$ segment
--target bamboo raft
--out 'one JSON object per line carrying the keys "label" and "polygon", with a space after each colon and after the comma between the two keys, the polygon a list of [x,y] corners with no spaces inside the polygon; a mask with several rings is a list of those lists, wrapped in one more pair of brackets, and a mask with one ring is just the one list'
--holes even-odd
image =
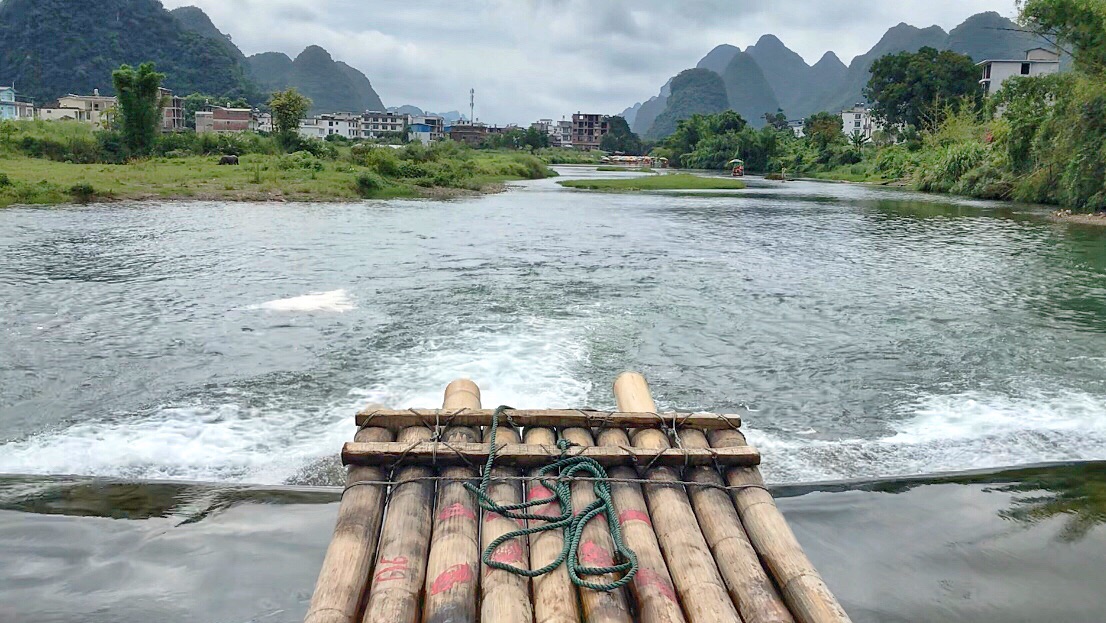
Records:
{"label": "bamboo raft", "polygon": [[[483,510],[465,482],[475,483],[489,454],[493,412],[481,409],[480,390],[471,380],[454,381],[446,388],[442,409],[395,411],[371,408],[357,415],[358,433],[341,454],[349,472],[334,531],[304,623],[546,623],[603,622],[846,623],[850,620],[802,549],[776,505],[759,472],[760,454],[746,444],[737,415],[658,413],[644,377],[627,372],[614,383],[618,412],[567,410],[508,410],[500,423],[488,495],[500,505],[547,499],[551,493],[538,479],[538,470],[563,456],[558,439],[573,443],[567,454],[591,458],[605,467],[622,540],[637,556],[637,571],[625,587],[605,592],[577,587],[564,565],[534,579],[482,564],[482,554],[491,543],[528,523]],[[566,545],[560,529],[506,539],[490,559],[524,569],[540,569],[555,561]],[[602,514],[584,525],[578,550],[580,560],[600,567],[618,562],[610,530]],[[596,500],[594,482],[576,478],[570,482],[572,506],[579,510]]]}

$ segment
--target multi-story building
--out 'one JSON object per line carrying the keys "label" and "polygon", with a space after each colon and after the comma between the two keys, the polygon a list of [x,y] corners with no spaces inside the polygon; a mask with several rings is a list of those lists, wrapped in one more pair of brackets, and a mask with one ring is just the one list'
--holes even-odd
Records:
{"label": "multi-story building", "polygon": [[334,113],[305,118],[301,122],[299,130],[300,135],[309,138],[325,139],[329,136],[334,135],[349,139],[362,138],[362,115],[350,113]]}
{"label": "multi-story building", "polygon": [[803,138],[805,135],[805,119],[801,119],[797,120],[788,120],[788,127],[792,132],[796,138]]}
{"label": "multi-story building", "polygon": [[14,86],[0,86],[0,120],[30,120],[35,118],[35,112],[33,101],[18,95]]}
{"label": "multi-story building", "polygon": [[163,108],[163,116],[161,126],[161,132],[177,132],[182,131],[186,128],[185,119],[184,102],[183,98],[175,96],[172,91],[161,87],[159,91]]}
{"label": "multi-story building", "polygon": [[859,134],[868,140],[872,139],[874,133],[882,130],[880,123],[874,119],[870,110],[865,103],[856,103],[853,108],[842,111],[841,114],[843,125],[842,129],[845,135],[850,137]]}
{"label": "multi-story building", "polygon": [[572,122],[572,144],[575,148],[587,151],[598,149],[602,139],[609,131],[608,115],[578,113],[573,115]]}
{"label": "multi-story building", "polygon": [[434,115],[412,115],[408,127],[408,141],[418,141],[424,144],[445,139],[445,122],[444,118]]}
{"label": "multi-story building", "polygon": [[200,134],[205,133],[216,133],[220,134],[253,131],[257,129],[252,109],[246,108],[234,108],[214,106],[205,111],[198,111],[195,115],[196,132]]}
{"label": "multi-story building", "polygon": [[551,119],[541,119],[531,125],[531,128],[535,129],[545,134],[549,137],[549,145],[555,147],[572,147],[572,122],[564,120],[559,121],[555,121]]}
{"label": "multi-story building", "polygon": [[478,122],[457,121],[451,127],[449,136],[452,140],[474,146],[480,146],[486,139],[490,130],[485,124]]}
{"label": "multi-story building", "polygon": [[252,111],[253,124],[257,132],[272,133],[274,130],[272,113],[264,113],[257,110]]}
{"label": "multi-story building", "polygon": [[52,105],[38,109],[38,118],[46,121],[72,120],[87,123],[99,128],[104,128],[111,124],[117,105],[116,97],[109,96],[102,96],[96,88],[91,96],[86,96],[70,94],[60,98]]}
{"label": "multi-story building", "polygon": [[406,133],[409,119],[407,114],[395,112],[368,111],[361,115],[361,137],[366,139],[379,138],[384,135],[401,135]]}
{"label": "multi-story building", "polygon": [[1027,51],[1024,59],[1014,60],[985,60],[977,64],[982,70],[982,77],[980,83],[986,95],[992,95],[998,92],[1005,81],[1011,78],[1021,76],[1031,77],[1058,73],[1060,69],[1060,53],[1044,48],[1035,48]]}

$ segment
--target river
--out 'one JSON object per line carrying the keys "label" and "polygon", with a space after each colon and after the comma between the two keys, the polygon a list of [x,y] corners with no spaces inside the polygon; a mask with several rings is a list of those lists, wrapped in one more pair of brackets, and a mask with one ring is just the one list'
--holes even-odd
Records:
{"label": "river", "polygon": [[[846,184],[751,181],[749,190],[728,194],[605,195],[562,189],[552,179],[514,184],[507,193],[451,200],[315,204],[149,203],[0,209],[0,473],[22,474],[4,490],[56,490],[56,474],[145,482],[168,480],[275,486],[336,485],[335,451],[353,434],[352,414],[365,403],[433,407],[450,379],[466,375],[481,384],[485,405],[613,407],[610,384],[619,372],[632,368],[648,376],[660,407],[742,413],[751,441],[765,453],[765,476],[776,485],[903,476],[1106,458],[1106,229],[1051,223],[1042,209]],[[17,495],[0,526],[35,532],[17,518],[43,511]],[[324,542],[334,505],[314,516],[312,547]],[[815,523],[825,530],[841,522],[806,508]],[[110,516],[111,496],[99,498],[97,516]],[[589,169],[564,168],[566,176],[602,175]],[[1102,529],[1090,526],[1098,547],[1104,552]],[[83,620],[60,607],[56,620]]]}

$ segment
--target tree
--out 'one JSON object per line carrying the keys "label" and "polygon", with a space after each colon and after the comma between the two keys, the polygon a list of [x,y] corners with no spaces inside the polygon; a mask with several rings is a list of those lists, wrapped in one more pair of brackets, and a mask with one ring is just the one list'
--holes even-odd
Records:
{"label": "tree", "polygon": [[832,145],[843,141],[844,137],[843,130],[843,121],[840,115],[836,115],[828,112],[821,112],[808,117],[804,122],[804,136],[820,151],[824,151]]}
{"label": "tree", "polygon": [[160,93],[160,88],[165,75],[156,72],[153,63],[143,63],[136,70],[128,65],[123,65],[112,73],[113,84],[117,94],[118,108],[116,121],[122,133],[124,144],[131,153],[137,155],[144,155],[150,152],[156,139],[164,105]]}
{"label": "tree", "polygon": [[632,132],[625,118],[618,116],[608,117],[609,131],[601,140],[600,149],[607,152],[619,152],[630,155],[640,155],[644,154],[642,142],[639,137]]}
{"label": "tree", "polygon": [[1089,73],[1098,74],[1106,72],[1106,4],[1100,0],[1019,0],[1020,20],[1021,24],[1042,35],[1053,38],[1058,43],[1065,43],[1075,47],[1072,51],[1078,68]]}
{"label": "tree", "polygon": [[277,134],[287,137],[297,132],[301,121],[312,107],[312,101],[298,92],[293,86],[285,90],[273,93],[269,101],[269,106],[272,112],[274,130]]}
{"label": "tree", "polygon": [[763,116],[768,126],[780,131],[787,130],[789,126],[788,120],[786,114],[779,108],[775,114],[766,112]]}
{"label": "tree", "polygon": [[548,134],[539,130],[535,127],[531,127],[526,130],[522,139],[522,144],[534,150],[549,147],[550,143]]}
{"label": "tree", "polygon": [[970,57],[950,51],[939,51],[930,47],[924,47],[916,53],[906,52],[888,55],[876,60],[871,69],[871,77],[863,93],[873,103],[872,114],[886,126],[912,126],[916,128],[931,129],[938,127],[948,112],[957,112],[963,104],[978,106],[982,99],[982,91],[979,86],[979,71]]}
{"label": "tree", "polygon": [[859,131],[855,131],[849,138],[849,141],[854,150],[859,154],[862,150],[864,145],[868,143],[871,139]]}

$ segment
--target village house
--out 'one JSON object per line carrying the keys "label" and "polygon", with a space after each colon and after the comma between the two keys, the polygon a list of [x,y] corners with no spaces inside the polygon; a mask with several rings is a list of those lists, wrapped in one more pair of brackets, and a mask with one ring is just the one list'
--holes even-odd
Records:
{"label": "village house", "polygon": [[0,86],[0,120],[32,120],[35,116],[35,109],[32,101],[17,94],[15,87],[14,86]]}
{"label": "village house", "polygon": [[400,135],[406,133],[409,120],[406,114],[396,112],[380,111],[367,111],[361,115],[361,137],[367,139],[379,138],[384,135]]}
{"label": "village house", "polygon": [[252,108],[236,108],[213,106],[205,111],[197,111],[195,115],[195,127],[197,134],[212,133],[223,134],[252,131],[256,131],[257,128]]}
{"label": "village house", "polygon": [[101,129],[110,125],[117,106],[116,97],[100,95],[99,90],[95,89],[90,96],[71,94],[61,97],[54,104],[38,109],[38,118],[47,121],[71,120],[90,124]]}
{"label": "village house", "polygon": [[180,132],[186,130],[184,103],[183,98],[174,95],[172,91],[161,87],[159,91],[163,107],[163,116],[161,126],[161,132]]}
{"label": "village house", "polygon": [[608,115],[575,113],[572,119],[572,130],[571,141],[573,146],[577,149],[588,151],[599,149],[602,138],[609,133]]}
{"label": "village house", "polygon": [[464,143],[471,146],[480,146],[485,140],[489,132],[487,125],[479,122],[474,122],[458,121],[451,126],[449,136],[454,141]]}
{"label": "village house", "polygon": [[425,145],[445,138],[445,122],[444,118],[434,115],[415,115],[410,117],[410,121],[408,125],[408,140],[412,142],[417,141]]}
{"label": "village house", "polygon": [[842,129],[845,135],[851,137],[858,134],[862,136],[864,139],[871,140],[876,132],[882,131],[882,126],[873,116],[871,111],[865,103],[856,103],[853,108],[840,112],[843,124]]}
{"label": "village house", "polygon": [[549,137],[549,144],[553,147],[572,147],[572,123],[566,120],[556,121],[549,119],[542,119],[531,124],[531,128],[535,129]]}
{"label": "village house", "polygon": [[299,134],[306,138],[326,139],[328,136],[335,135],[350,139],[360,138],[362,134],[362,115],[350,113],[334,113],[310,117],[301,120]]}
{"label": "village house", "polygon": [[976,65],[982,69],[982,76],[980,83],[986,96],[992,95],[998,92],[1006,81],[1014,77],[1030,77],[1054,74],[1060,72],[1060,53],[1044,48],[1035,48],[1027,51],[1024,59],[1012,60],[984,60]]}

